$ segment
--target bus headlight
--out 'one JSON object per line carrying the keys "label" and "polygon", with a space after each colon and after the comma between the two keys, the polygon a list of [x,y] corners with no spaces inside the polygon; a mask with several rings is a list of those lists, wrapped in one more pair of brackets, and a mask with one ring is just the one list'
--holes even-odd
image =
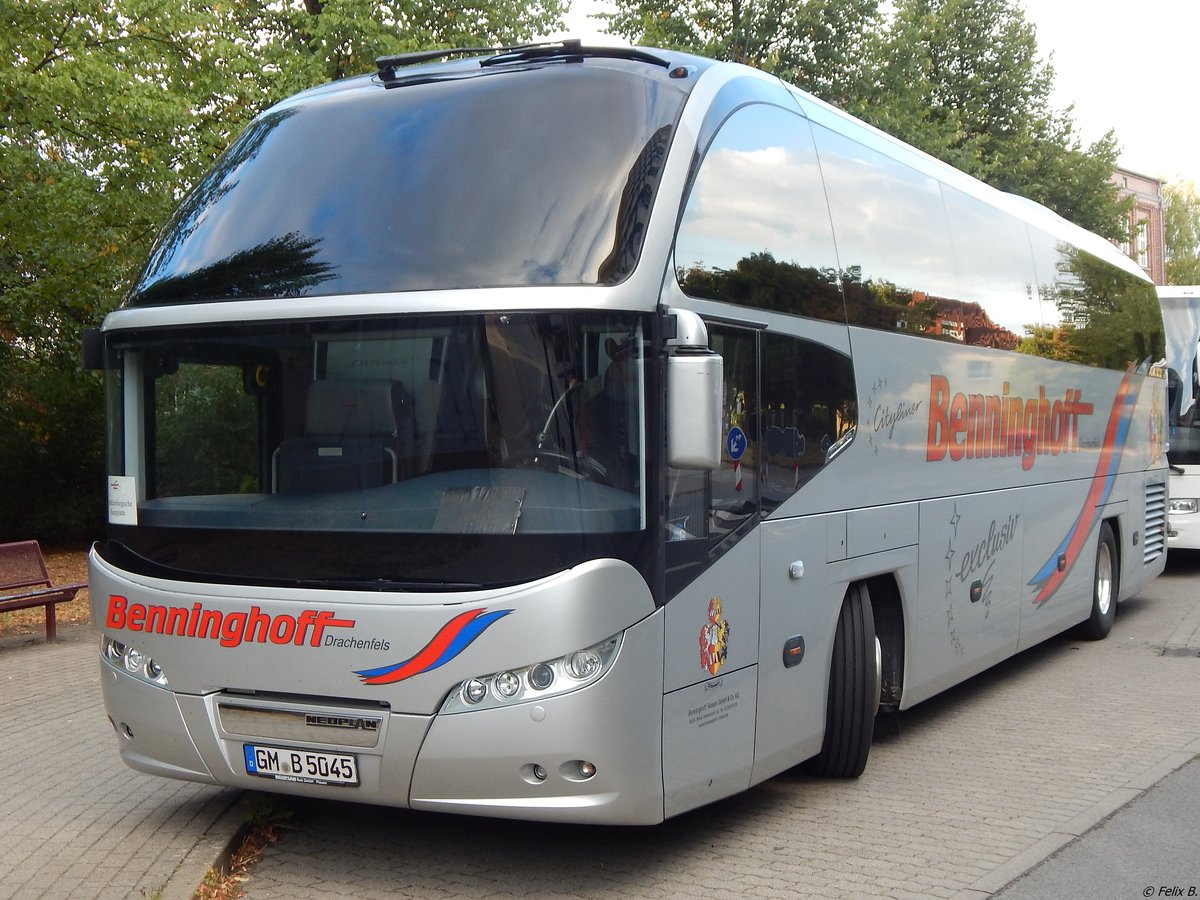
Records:
{"label": "bus headlight", "polygon": [[499,707],[568,693],[596,682],[611,668],[621,644],[621,637],[617,635],[595,645],[525,667],[470,678],[455,686],[450,692],[439,711],[444,714]]}
{"label": "bus headlight", "polygon": [[1191,498],[1173,498],[1170,500],[1169,511],[1172,513],[1197,513],[1197,499]]}
{"label": "bus headlight", "polygon": [[169,684],[162,669],[154,660],[138,649],[104,635],[102,642],[102,657],[114,666],[143,681],[165,688]]}

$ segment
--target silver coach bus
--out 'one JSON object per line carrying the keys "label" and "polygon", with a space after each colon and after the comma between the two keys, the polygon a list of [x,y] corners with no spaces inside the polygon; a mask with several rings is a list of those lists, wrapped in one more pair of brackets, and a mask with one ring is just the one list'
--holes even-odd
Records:
{"label": "silver coach bus", "polygon": [[107,381],[109,534],[90,554],[91,615],[102,631],[103,692],[123,760],[142,772],[238,787],[472,814],[593,823],[652,823],[746,789],[793,766],[847,778],[863,771],[877,714],[898,712],[1068,627],[1103,638],[1118,606],[1163,569],[1166,505],[1164,334],[1153,285],[1111,245],[1028,202],[998,192],[759,71],[673,52],[564,43],[450,58],[381,58],[377,72],[301,93],[259,116],[187,198],[161,235],[138,282],[97,334]]}

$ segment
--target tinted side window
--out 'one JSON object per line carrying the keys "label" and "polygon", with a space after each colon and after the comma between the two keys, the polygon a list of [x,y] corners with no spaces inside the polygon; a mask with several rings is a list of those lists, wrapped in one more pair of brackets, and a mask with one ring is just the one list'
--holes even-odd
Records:
{"label": "tinted side window", "polygon": [[831,211],[850,323],[960,341],[961,314],[955,307],[960,298],[940,182],[872,149],[822,127],[813,128]]}
{"label": "tinted side window", "polygon": [[1027,335],[1035,334],[1041,323],[1036,277],[1027,229],[1023,222],[975,198],[943,185],[943,197],[956,260],[962,315],[962,339],[965,344],[1008,350],[1018,349]]}
{"label": "tinted side window", "polygon": [[805,484],[827,463],[837,442],[849,440],[856,420],[855,389],[850,358],[825,346],[793,336],[709,323],[710,347],[723,357],[723,429],[725,436],[721,467],[714,471],[668,469],[666,479],[668,531],[666,550],[668,598],[677,593],[732,547],[757,524],[762,514],[769,514]]}
{"label": "tinted side window", "polygon": [[751,104],[733,113],[721,128],[706,153],[689,196],[677,239],[675,261],[680,286],[689,295],[844,323],[844,305],[838,286],[836,254],[821,177],[808,122],[803,117],[768,104]]}
{"label": "tinted side window", "polygon": [[1040,334],[1043,355],[1122,371],[1147,359],[1154,361],[1164,357],[1166,341],[1155,286],[1082,250],[1064,243],[1030,225],[1029,232],[1034,252],[1042,314],[1046,326]]}
{"label": "tinted side window", "polygon": [[820,344],[768,331],[762,338],[762,377],[760,417],[762,452],[761,484],[763,510],[768,513],[794,493],[827,463],[831,447],[846,437],[856,421],[855,388],[851,361],[849,357]]}
{"label": "tinted side window", "polygon": [[723,431],[725,435],[721,467],[714,471],[668,469],[666,482],[668,529],[666,582],[668,598],[674,595],[738,542],[758,521],[760,444],[757,434],[759,334],[754,330],[708,324],[710,347],[723,357]]}

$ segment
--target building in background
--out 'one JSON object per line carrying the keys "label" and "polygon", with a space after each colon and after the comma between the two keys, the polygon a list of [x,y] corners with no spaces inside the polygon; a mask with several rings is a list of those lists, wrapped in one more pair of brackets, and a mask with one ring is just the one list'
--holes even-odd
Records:
{"label": "building in background", "polygon": [[1132,195],[1136,204],[1129,214],[1129,237],[1124,241],[1118,243],[1119,248],[1140,265],[1155,284],[1161,285],[1165,283],[1163,204],[1161,180],[1127,170],[1118,168],[1109,180],[1118,186],[1121,199]]}

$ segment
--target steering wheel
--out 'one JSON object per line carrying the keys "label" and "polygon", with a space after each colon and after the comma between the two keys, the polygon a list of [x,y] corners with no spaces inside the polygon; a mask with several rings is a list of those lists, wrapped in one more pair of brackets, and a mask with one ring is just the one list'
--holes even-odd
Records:
{"label": "steering wheel", "polygon": [[530,448],[515,452],[508,460],[517,467],[554,471],[566,469],[574,472],[588,480],[611,486],[611,482],[605,469],[595,460],[588,456],[581,455],[576,458],[557,450]]}

